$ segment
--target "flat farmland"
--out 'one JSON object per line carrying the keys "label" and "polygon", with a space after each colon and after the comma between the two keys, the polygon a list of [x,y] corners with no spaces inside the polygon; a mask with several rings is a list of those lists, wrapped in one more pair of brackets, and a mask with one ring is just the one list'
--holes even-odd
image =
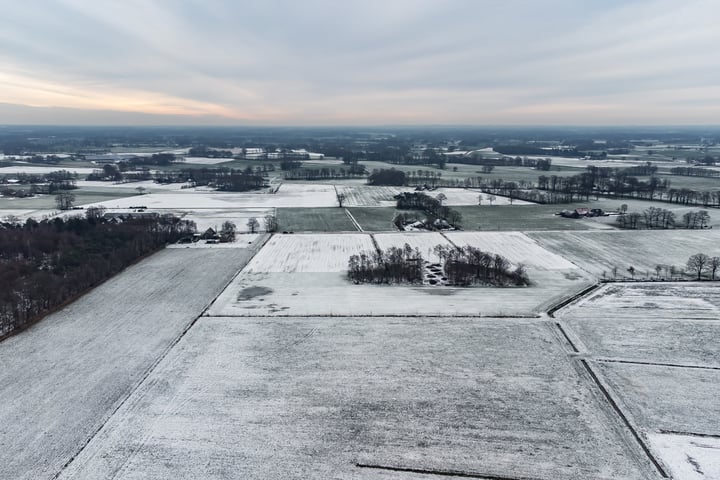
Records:
{"label": "flat farmland", "polygon": [[626,269],[632,265],[636,270],[636,278],[655,277],[655,266],[659,264],[684,267],[688,258],[692,255],[699,252],[712,256],[720,256],[720,230],[665,230],[649,231],[638,231],[574,232],[534,232],[527,234],[547,249],[561,255],[587,271],[601,277],[604,271],[607,278],[612,278],[611,270],[617,266],[619,278],[631,276]]}
{"label": "flat farmland", "polygon": [[[234,280],[209,309],[208,315],[215,316],[306,315],[330,315],[339,316],[372,315],[522,316],[538,314],[561,299],[571,296],[590,284],[589,277],[573,265],[567,270],[536,270],[529,275],[533,284],[529,287],[456,287],[393,285],[354,285],[346,277],[349,256],[373,249],[372,240],[369,234],[328,234],[296,235],[276,235]],[[421,245],[426,249],[441,237],[432,233],[417,233],[428,237],[376,234],[384,249],[392,245],[402,247],[406,242]],[[512,256],[510,249],[498,253]]]}
{"label": "flat farmland", "polygon": [[280,231],[307,232],[307,231],[322,232],[332,232],[357,231],[357,229],[345,212],[344,208],[329,207],[325,208],[277,208],[277,218]]}
{"label": "flat farmland", "polygon": [[409,212],[397,210],[393,207],[349,207],[348,210],[360,225],[364,231],[398,231],[397,227],[391,222],[397,212]]}
{"label": "flat farmland", "polygon": [[3,341],[0,348],[0,478],[18,480],[51,480],[95,433],[139,383],[165,352],[250,257],[251,249],[200,250],[186,249],[166,249],[130,267],[66,307],[50,315],[31,328]]}
{"label": "flat farmland", "polygon": [[652,447],[662,455],[663,459],[669,466],[674,477],[681,480],[704,480],[720,478],[720,438],[702,437],[691,435],[669,434],[648,434]]}
{"label": "flat farmland", "polygon": [[407,192],[414,191],[414,188],[410,187],[376,186],[343,186],[339,185],[336,187],[338,192],[344,194],[346,198],[342,205],[349,207],[376,207],[380,206],[387,207],[394,207],[396,203],[394,196],[402,192]]}
{"label": "flat farmland", "polygon": [[389,233],[375,234],[374,237],[380,249],[385,250],[391,247],[403,247],[404,243],[409,244],[411,248],[418,249],[425,260],[434,263],[439,262],[439,258],[434,251],[435,246],[440,245],[447,247],[452,247],[452,244],[441,234],[437,232],[404,232],[400,233]]}
{"label": "flat farmland", "polygon": [[615,318],[634,321],[639,320],[667,319],[714,320],[720,319],[720,283],[639,282],[637,283],[609,283],[582,299],[557,312],[558,316],[565,319],[600,318]]}
{"label": "flat farmland", "polygon": [[460,246],[469,245],[490,253],[503,255],[514,264],[523,264],[533,269],[544,270],[577,270],[577,266],[560,256],[548,251],[523,233],[517,232],[462,232],[452,231],[445,234],[455,245]]}
{"label": "flat farmland", "polygon": [[668,431],[717,436],[720,431],[720,370],[621,363],[596,362],[595,366],[616,396],[616,400],[640,428],[646,432]]}
{"label": "flat farmland", "polygon": [[316,272],[343,272],[347,270],[349,256],[362,251],[375,251],[370,235],[363,234],[317,235],[299,235],[274,235],[266,245],[252,260],[244,270],[249,273],[293,273]]}
{"label": "flat farmland", "polygon": [[616,230],[613,226],[604,224],[593,219],[577,219],[565,218],[554,214],[569,206],[563,205],[491,205],[484,199],[482,206],[462,206],[452,207],[462,214],[462,228],[466,230],[513,231],[530,231],[535,230],[540,231],[551,230],[555,231],[578,230]]}
{"label": "flat farmland", "polygon": [[682,479],[697,479],[714,478],[719,469],[720,408],[717,399],[720,394],[720,354],[716,344],[720,331],[720,285],[709,283],[660,283],[607,284],[555,314],[567,337],[588,360],[624,414],[645,439],[649,446],[676,477]]}
{"label": "flat farmland", "polygon": [[642,453],[584,377],[555,342],[552,332],[541,322],[503,319],[309,318],[263,319],[201,318],[62,474],[61,480],[112,478],[119,480],[180,478],[227,479],[331,478],[408,480],[419,475],[356,467],[356,463],[380,467],[462,472],[480,477],[525,478],[549,480],[658,478]]}

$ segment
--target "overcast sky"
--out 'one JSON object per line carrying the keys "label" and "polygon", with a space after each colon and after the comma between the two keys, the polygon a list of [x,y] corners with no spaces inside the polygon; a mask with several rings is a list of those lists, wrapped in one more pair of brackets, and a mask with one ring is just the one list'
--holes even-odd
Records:
{"label": "overcast sky", "polygon": [[291,0],[236,1],[228,0],[0,0],[0,124],[202,124],[249,125],[578,124],[720,124],[720,0]]}

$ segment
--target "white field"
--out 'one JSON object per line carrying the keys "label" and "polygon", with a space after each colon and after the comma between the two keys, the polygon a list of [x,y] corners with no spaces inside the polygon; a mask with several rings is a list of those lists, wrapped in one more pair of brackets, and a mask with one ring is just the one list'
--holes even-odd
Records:
{"label": "white field", "polygon": [[32,328],[0,342],[0,478],[11,480],[51,480],[97,431],[180,335],[247,260],[251,253],[249,249],[215,250],[174,250],[166,249],[132,266],[56,313],[49,315]]}
{"label": "white field", "polygon": [[551,480],[636,480],[656,478],[612,413],[569,361],[549,330],[541,323],[518,319],[334,318],[243,319],[201,318],[60,476],[61,480],[117,479],[300,479],[411,480],[421,476],[355,467],[355,462],[419,469],[461,471],[480,475]]}
{"label": "white field", "polygon": [[198,232],[201,233],[209,228],[219,231],[225,221],[230,221],[236,224],[236,232],[251,232],[247,224],[250,218],[255,218],[259,222],[259,226],[255,231],[264,231],[264,217],[268,215],[275,215],[275,209],[271,208],[243,208],[241,209],[215,209],[179,210],[175,211],[176,215],[184,219],[194,221],[197,226]]}
{"label": "white field", "polygon": [[244,193],[219,192],[191,189],[170,192],[154,193],[110,200],[92,204],[103,206],[107,208],[127,208],[131,206],[140,204],[152,209],[179,210],[207,209],[246,208],[301,207],[329,207],[338,206],[334,188],[330,185],[302,184],[291,184],[283,183],[277,193],[269,194],[264,192]]}
{"label": "white field", "polygon": [[34,174],[45,174],[56,171],[62,170],[66,170],[82,175],[86,175],[92,173],[96,168],[80,167],[75,167],[66,165],[48,166],[26,165],[16,165],[14,166],[10,166],[0,167],[0,175],[4,175],[21,173]]}
{"label": "white field", "polygon": [[508,197],[497,195],[491,204],[488,198],[490,194],[474,189],[440,188],[431,193],[434,198],[441,193],[446,194],[447,200],[443,201],[443,205],[451,206],[478,205],[479,195],[483,195],[482,205],[526,205],[532,205],[532,202],[515,199],[512,200]]}
{"label": "white field", "polygon": [[713,438],[673,434],[658,434],[654,433],[648,435],[650,443],[655,451],[659,452],[664,463],[669,466],[674,479],[679,480],[703,480],[720,479],[720,438]]}
{"label": "white field", "polygon": [[577,270],[577,266],[562,257],[547,250],[523,233],[517,232],[465,232],[453,231],[445,234],[452,242],[459,246],[469,245],[493,254],[500,254],[516,265],[521,263],[530,268],[540,270]]}
{"label": "white field", "polygon": [[[347,263],[350,255],[372,248],[370,234],[297,234],[293,235],[275,235],[272,239],[217,299],[207,314],[214,316],[305,315],[421,315],[472,316],[536,315],[561,299],[567,297],[589,285],[589,280],[576,266],[566,270],[534,270],[530,275],[533,286],[518,288],[501,288],[479,287],[471,288],[393,285],[355,285],[348,281],[346,275]],[[402,247],[407,240],[403,235],[391,235],[385,238],[379,233],[377,237],[387,246],[396,241],[396,246]],[[429,241],[409,236],[413,243],[429,245],[439,237],[431,233]]]}
{"label": "white field", "polygon": [[310,234],[284,235],[276,234],[252,260],[244,270],[248,273],[297,273],[320,272],[346,272],[349,256],[363,251],[373,251],[374,247],[370,235],[359,234],[315,235]]}
{"label": "white field", "polygon": [[615,400],[635,425],[645,432],[669,431],[713,435],[717,435],[720,429],[720,370],[625,363],[595,362],[593,366],[614,394]]}
{"label": "white field", "polygon": [[404,232],[402,233],[382,233],[374,234],[374,237],[380,249],[385,250],[391,247],[402,247],[406,243],[410,245],[413,249],[418,248],[424,259],[432,263],[439,262],[439,257],[435,254],[434,249],[435,245],[452,246],[444,236],[436,232]]}
{"label": "white field", "polygon": [[100,181],[76,180],[76,186],[81,189],[89,189],[96,191],[107,189],[125,189],[129,191],[135,191],[139,187],[144,188],[147,193],[157,192],[180,191],[182,184],[177,183],[167,184],[160,184],[150,180],[134,182],[108,182]]}
{"label": "white field", "polygon": [[609,283],[580,300],[557,312],[563,318],[602,318],[630,320],[646,320],[663,319],[720,320],[720,283],[709,283],[637,282],[639,283],[621,284]]}
{"label": "white field", "polygon": [[679,230],[605,231],[582,232],[578,231],[548,232],[534,232],[527,234],[547,249],[561,255],[587,271],[599,277],[605,272],[607,279],[612,277],[611,271],[614,266],[618,266],[618,278],[631,277],[626,269],[632,265],[636,270],[636,278],[645,278],[647,272],[650,277],[655,277],[655,266],[659,264],[673,265],[679,268],[684,267],[688,258],[692,255],[700,252],[712,256],[720,256],[720,230]]}
{"label": "white field", "polygon": [[344,185],[337,185],[336,187],[338,192],[347,196],[342,206],[351,207],[380,206],[385,207],[391,207],[395,206],[397,202],[393,197],[399,193],[414,191],[414,188],[408,187],[382,186],[354,185],[350,186]]}

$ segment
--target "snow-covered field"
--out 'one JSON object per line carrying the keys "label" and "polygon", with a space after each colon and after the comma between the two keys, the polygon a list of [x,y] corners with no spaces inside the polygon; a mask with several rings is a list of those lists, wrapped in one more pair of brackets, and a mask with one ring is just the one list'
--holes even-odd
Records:
{"label": "snow-covered field", "polygon": [[700,434],[717,435],[720,430],[720,370],[623,363],[596,362],[596,367],[611,390],[615,392],[616,400],[626,412],[643,431],[654,432],[661,430]]}
{"label": "snow-covered field", "polygon": [[719,478],[720,456],[720,349],[716,346],[720,333],[720,284],[707,282],[607,284],[586,297],[556,312],[555,316],[562,324],[566,335],[590,363],[630,422],[647,440],[654,453],[670,470],[674,478],[686,480]]}
{"label": "snow-covered field", "polygon": [[250,256],[249,249],[215,250],[168,250],[158,253],[129,268],[56,313],[52,314],[33,327],[0,343],[0,478],[11,480],[51,480],[95,433],[142,380],[144,376]]}
{"label": "snow-covered field", "polygon": [[349,256],[364,251],[373,251],[374,247],[370,236],[366,234],[347,234],[325,235],[299,234],[295,235],[274,235],[261,251],[255,256],[245,269],[246,273],[298,273],[321,272],[346,272]]}
{"label": "snow-covered field", "polygon": [[271,194],[264,192],[241,193],[219,192],[194,189],[148,194],[144,195],[110,200],[93,204],[105,206],[107,208],[127,208],[131,206],[141,204],[153,209],[185,210],[194,209],[255,208],[292,207],[331,207],[338,205],[333,185],[291,184],[283,183],[277,193]]}
{"label": "snow-covered field", "polygon": [[442,235],[436,232],[404,232],[402,233],[389,233],[375,234],[374,237],[380,249],[385,250],[391,247],[403,247],[405,243],[409,244],[413,249],[418,248],[424,259],[432,263],[439,262],[439,258],[434,251],[435,246],[440,245],[447,246],[451,246],[450,242]]}
{"label": "snow-covered field", "polygon": [[679,230],[607,231],[582,232],[578,231],[546,232],[534,232],[527,234],[545,248],[564,257],[586,270],[600,277],[604,272],[607,278],[612,278],[612,267],[618,267],[618,278],[631,277],[626,268],[633,266],[636,271],[636,278],[655,277],[655,268],[658,264],[674,266],[678,268],[684,267],[689,257],[696,253],[704,253],[710,256],[720,256],[720,230]]}
{"label": "snow-covered field", "polygon": [[674,479],[679,480],[703,480],[720,479],[720,437],[701,437],[689,435],[667,434],[649,434],[648,437],[653,448],[659,452],[665,464],[669,466]]}
{"label": "snow-covered field", "polygon": [[[210,309],[209,315],[220,316],[297,315],[468,315],[487,316],[510,315],[535,315],[559,300],[589,285],[589,278],[571,264],[568,270],[535,270],[529,275],[534,285],[522,288],[466,288],[394,285],[354,285],[347,280],[345,272],[350,255],[373,249],[369,234],[296,234],[292,235],[275,235],[272,239],[217,299]],[[376,239],[383,249],[391,245],[401,247],[407,242],[426,249],[442,238],[438,233],[418,233],[406,236],[402,234],[377,234]]]}
{"label": "snow-covered field", "polygon": [[374,206],[393,207],[397,202],[393,197],[399,193],[415,191],[410,187],[377,186],[357,185],[348,186],[346,185],[337,185],[336,187],[338,192],[344,194],[346,198],[342,206],[351,207]]}
{"label": "snow-covered field", "polygon": [[577,270],[577,266],[560,256],[550,252],[523,233],[517,232],[466,232],[454,231],[445,233],[448,238],[458,246],[469,245],[494,254],[500,254],[516,265],[521,263],[529,268],[541,270]]}
{"label": "snow-covered field", "polygon": [[291,479],[416,479],[420,475],[356,467],[356,463],[403,468],[464,472],[484,477],[572,480],[647,479],[639,450],[623,433],[617,421],[573,368],[547,328],[538,322],[517,319],[335,318],[243,319],[201,318],[62,474],[60,480],[115,479]]}
{"label": "snow-covered field", "polygon": [[0,175],[4,175],[21,173],[34,174],[45,174],[60,170],[66,170],[82,175],[86,175],[91,173],[97,169],[85,167],[77,167],[65,165],[51,166],[23,165],[16,165],[14,166],[8,166],[0,167]]}

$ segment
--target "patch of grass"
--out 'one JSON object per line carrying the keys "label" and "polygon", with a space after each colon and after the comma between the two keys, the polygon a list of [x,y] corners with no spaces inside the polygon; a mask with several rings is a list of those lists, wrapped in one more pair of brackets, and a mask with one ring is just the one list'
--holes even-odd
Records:
{"label": "patch of grass", "polygon": [[364,231],[397,231],[397,228],[393,225],[392,220],[397,210],[393,207],[352,207],[348,209]]}
{"label": "patch of grass", "polygon": [[277,208],[277,215],[280,231],[291,231],[298,232],[305,231],[324,232],[347,231],[357,231],[353,223],[347,216],[343,208],[329,207],[327,208]]}

